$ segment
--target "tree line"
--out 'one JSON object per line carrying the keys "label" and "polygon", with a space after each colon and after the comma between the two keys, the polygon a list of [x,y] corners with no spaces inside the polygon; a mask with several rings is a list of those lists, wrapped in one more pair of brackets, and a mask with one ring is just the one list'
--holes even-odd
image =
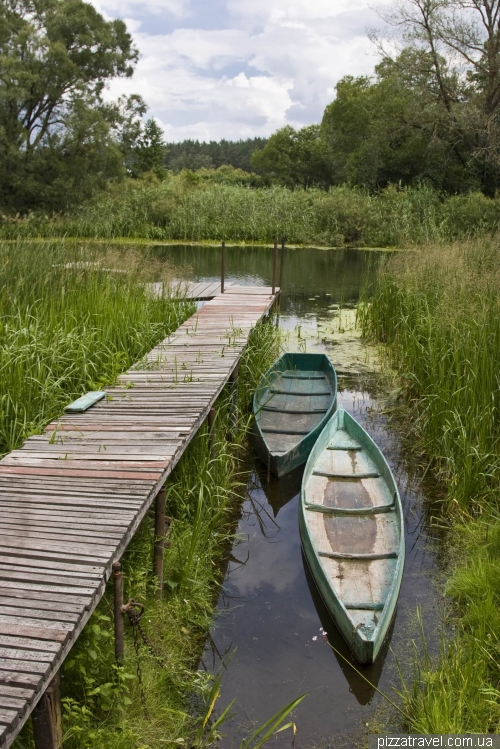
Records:
{"label": "tree line", "polygon": [[492,197],[500,182],[500,0],[403,0],[383,17],[394,33],[387,50],[379,39],[380,60],[372,76],[345,77],[337,84],[335,100],[326,107],[321,123],[297,129],[286,126],[267,139],[257,138],[237,141],[165,143],[161,128],[154,119],[146,119],[146,105],[138,94],[109,102],[102,96],[107,83],[116,76],[131,77],[139,55],[122,20],[107,21],[85,0],[2,0],[0,7],[0,208],[23,212],[32,209],[65,210],[116,181],[153,172],[162,179],[168,170],[219,171],[218,179],[226,179],[227,167],[260,175],[252,184],[280,184],[292,188],[356,186],[375,192],[390,184],[412,185],[425,184],[451,194],[479,190]]}
{"label": "tree line", "polygon": [[324,186],[344,184],[375,190],[392,183],[407,185],[426,183],[449,193],[459,193],[477,189],[492,197],[500,182],[500,0],[405,0],[383,16],[387,24],[395,30],[388,52],[377,38],[381,59],[373,77],[345,77],[336,85],[336,98],[326,107],[321,123],[297,130],[287,126],[271,136],[265,147],[253,155],[251,163],[263,173],[291,186]]}

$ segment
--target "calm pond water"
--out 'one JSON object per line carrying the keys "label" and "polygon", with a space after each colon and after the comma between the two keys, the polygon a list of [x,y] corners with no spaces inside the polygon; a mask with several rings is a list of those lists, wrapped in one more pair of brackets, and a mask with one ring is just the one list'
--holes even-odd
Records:
{"label": "calm pond water", "polygon": [[[298,505],[302,468],[277,481],[256,458],[249,454],[246,496],[238,530],[239,540],[233,548],[202,665],[212,671],[226,670],[218,709],[235,699],[233,718],[221,729],[228,735],[220,742],[223,749],[237,745],[254,728],[301,694],[309,694],[293,714],[297,727],[296,747],[356,747],[382,698],[350,667],[351,655],[324,608],[302,558],[298,524]],[[427,630],[437,630],[439,600],[432,579],[438,565],[439,545],[430,533],[428,519],[432,506],[419,478],[421,471],[404,452],[397,426],[389,422],[387,384],[369,365],[353,370],[340,366],[339,402],[357,419],[382,448],[398,482],[405,512],[406,564],[396,617],[381,655],[374,666],[358,667],[372,683],[391,695],[392,684],[398,684],[395,658],[408,665],[411,657],[410,637],[419,638],[415,612],[420,605]],[[280,325],[292,332],[288,345],[291,350],[298,345],[328,354],[335,365],[341,350],[333,333],[339,305],[355,305],[363,278],[372,275],[381,254],[362,250],[286,250]],[[271,251],[263,248],[227,248],[226,253],[227,279],[236,283],[271,284]],[[218,279],[220,251],[216,248],[178,246],[158,250],[174,262],[190,268],[185,275],[194,280]],[[328,641],[346,657],[347,663],[320,638],[314,641],[322,626],[328,633]],[[290,745],[291,736],[288,730],[272,741],[282,746]],[[303,336],[297,341],[298,325]]]}

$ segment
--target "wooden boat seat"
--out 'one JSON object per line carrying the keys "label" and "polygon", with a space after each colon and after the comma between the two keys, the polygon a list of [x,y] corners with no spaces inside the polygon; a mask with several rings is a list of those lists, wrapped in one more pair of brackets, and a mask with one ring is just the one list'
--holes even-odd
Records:
{"label": "wooden boat seat", "polygon": [[379,602],[350,602],[348,603],[344,602],[345,609],[352,610],[356,609],[358,610],[379,611],[383,611],[385,603]]}
{"label": "wooden boat seat", "polygon": [[315,371],[308,372],[306,371],[297,372],[285,371],[280,375],[282,378],[296,380],[324,380],[326,379],[325,375],[319,372]]}
{"label": "wooden boat seat", "polygon": [[361,515],[369,515],[394,511],[395,507],[394,503],[390,504],[368,507],[357,507],[353,508],[333,506],[327,506],[319,504],[308,503],[304,505],[306,510],[323,513],[329,515],[350,515],[354,516]]}
{"label": "wooden boat seat", "polygon": [[319,556],[334,559],[343,559],[351,561],[367,561],[387,559],[396,559],[398,556],[397,552],[366,553],[360,553],[354,554],[345,552],[321,551],[321,550],[317,552]]}
{"label": "wooden boat seat", "polygon": [[283,408],[275,406],[271,406],[263,405],[260,410],[277,412],[282,413],[300,414],[307,413],[324,413],[329,409],[325,408],[316,408],[308,409],[304,408],[300,409],[291,409]]}
{"label": "wooden boat seat", "polygon": [[282,389],[274,388],[270,388],[270,392],[274,394],[279,394],[296,396],[319,397],[331,397],[333,392],[329,391],[314,392],[300,391]]}
{"label": "wooden boat seat", "polygon": [[268,427],[263,427],[261,431],[265,434],[275,434],[296,435],[300,435],[307,434],[311,431],[309,429],[303,430],[293,430],[283,429]]}
{"label": "wooden boat seat", "polygon": [[362,472],[349,474],[345,473],[337,473],[315,470],[311,473],[314,475],[324,477],[332,479],[347,479],[356,480],[372,478],[379,478],[380,474],[377,472]]}
{"label": "wooden boat seat", "polygon": [[345,432],[340,429],[335,435],[331,442],[327,446],[327,450],[363,450],[362,446],[358,442]]}

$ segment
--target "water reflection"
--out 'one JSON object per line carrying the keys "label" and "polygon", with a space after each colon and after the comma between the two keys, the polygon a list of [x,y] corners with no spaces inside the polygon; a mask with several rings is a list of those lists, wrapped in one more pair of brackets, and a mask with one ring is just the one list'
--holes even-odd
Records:
{"label": "water reflection", "polygon": [[[332,619],[320,595],[310,571],[303,552],[302,559],[305,577],[309,587],[310,594],[323,628],[327,633],[328,642],[336,649],[333,651],[339,666],[349,686],[349,690],[356,698],[360,705],[368,705],[375,694],[390,645],[394,623],[391,627],[375,664],[362,665],[357,662],[347,644]],[[357,672],[361,672],[367,681],[362,678]]]}
{"label": "water reflection", "polygon": [[279,479],[272,474],[257,460],[256,464],[257,476],[259,484],[258,488],[262,491],[276,518],[280,510],[289,502],[299,494],[300,490],[304,466],[300,466],[293,471]]}
{"label": "water reflection", "polygon": [[[239,542],[234,546],[217,608],[213,630],[204,657],[205,665],[215,671],[221,666],[221,654],[234,651],[222,688],[218,709],[223,709],[235,698],[235,717],[223,729],[229,735],[221,742],[222,749],[238,744],[250,729],[305,692],[310,693],[293,714],[298,728],[296,747],[300,749],[321,743],[354,747],[353,735],[365,724],[381,697],[350,668],[351,653],[330,619],[303,563],[298,525],[298,505],[302,468],[278,480],[267,474],[267,468],[249,454],[247,495],[238,529]],[[362,374],[352,375],[345,358],[340,360],[339,330],[338,305],[358,301],[363,274],[380,260],[377,254],[351,250],[287,250],[280,324],[291,331],[300,325],[305,337],[294,342],[327,353],[338,367],[349,375],[340,377],[338,402],[355,417],[381,447],[398,481],[404,509],[407,545],[405,570],[396,618],[377,663],[360,669],[374,685],[389,693],[396,674],[394,649],[401,654],[414,631],[416,605],[422,606],[424,619],[436,630],[438,600],[431,579],[437,553],[428,529],[429,501],[425,502],[420,479],[421,471],[409,461],[397,432],[387,417],[387,393],[377,374]],[[262,248],[227,249],[228,279],[240,283],[270,284],[271,277],[271,252]],[[159,248],[175,262],[191,266],[190,276],[194,281],[219,277],[219,248],[195,247]],[[318,637],[321,627],[327,631],[329,642],[349,660],[348,664]],[[359,340],[356,355],[361,366],[364,355]],[[281,733],[277,741],[289,745],[290,737]],[[352,349],[347,349],[348,359],[353,357]]]}

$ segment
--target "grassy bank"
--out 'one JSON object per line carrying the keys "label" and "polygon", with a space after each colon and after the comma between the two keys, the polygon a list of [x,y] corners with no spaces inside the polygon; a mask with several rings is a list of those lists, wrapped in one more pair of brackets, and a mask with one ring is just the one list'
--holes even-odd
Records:
{"label": "grassy bank", "polygon": [[253,188],[246,185],[213,181],[200,173],[183,172],[178,175],[169,174],[162,182],[153,177],[116,184],[70,214],[51,217],[37,212],[25,217],[0,215],[0,236],[5,238],[66,236],[79,237],[126,237],[161,240],[197,241],[226,239],[249,242],[272,242],[275,237],[285,236],[289,244],[336,246],[354,245],[371,247],[404,246],[480,235],[498,229],[500,221],[500,199],[489,199],[478,193],[446,197],[430,187],[410,188],[389,187],[375,194],[348,187],[336,187],[328,191],[265,187]]}
{"label": "grassy bank", "polygon": [[450,523],[449,566],[446,591],[453,604],[451,617],[456,636],[450,640],[444,639],[439,658],[420,657],[415,684],[402,692],[414,731],[454,733],[500,731],[500,656],[500,579],[498,572],[500,541],[499,489],[500,485],[500,426],[499,415],[500,387],[500,238],[493,239],[420,248],[411,253],[391,258],[381,270],[371,303],[360,307],[360,320],[364,333],[385,343],[391,365],[399,372],[402,392],[410,411],[412,428],[420,451],[428,456],[429,466],[437,473],[445,492],[442,522]]}
{"label": "grassy bank", "polygon": [[0,307],[2,311],[0,330],[0,452],[5,453],[19,446],[27,436],[40,430],[46,423],[59,414],[67,403],[84,392],[110,382],[155,345],[194,311],[194,304],[163,298],[154,298],[147,292],[144,282],[166,271],[145,254],[130,248],[122,252],[84,242],[70,244],[54,241],[42,244],[19,240],[12,243],[0,243]]}

